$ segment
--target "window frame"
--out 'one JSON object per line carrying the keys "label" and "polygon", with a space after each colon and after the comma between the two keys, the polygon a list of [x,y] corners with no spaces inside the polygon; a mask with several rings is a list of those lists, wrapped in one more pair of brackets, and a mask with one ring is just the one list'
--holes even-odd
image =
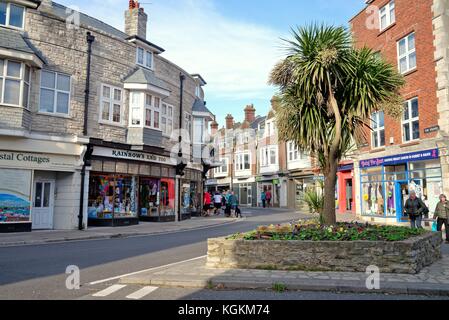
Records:
{"label": "window frame", "polygon": [[[171,133],[174,129],[174,121],[173,117],[174,113],[174,106],[167,103],[161,101],[160,105],[159,120],[159,126],[161,131],[164,136],[171,136]],[[169,130],[169,121],[171,122],[171,126],[172,130]],[[165,119],[165,131],[163,128],[163,123]],[[165,115],[163,112],[165,106],[166,107],[166,111]],[[171,108],[171,115],[169,115],[169,111]]]}
{"label": "window frame", "polygon": [[[20,30],[24,30],[25,28],[26,7],[17,3],[8,2],[0,1],[6,4],[6,11],[5,24],[1,24],[0,22],[0,26],[13,29]],[[22,25],[23,26],[19,27],[13,25],[10,25],[10,21],[11,9],[10,10],[11,5],[22,8],[23,9],[22,14]]]}
{"label": "window frame", "polygon": [[[100,98],[100,102],[99,123],[116,126],[124,126],[124,96],[125,92],[123,88],[104,83],[101,83]],[[120,105],[120,122],[113,121],[114,115],[114,105]],[[103,108],[104,102],[109,102],[109,119],[107,120],[103,119]],[[110,90],[109,98],[105,98],[103,93],[104,87],[108,87]],[[120,90],[121,94],[121,101],[115,100],[115,90]]]}
{"label": "window frame", "polygon": [[[244,171],[251,170],[251,154],[248,152],[240,152],[242,153],[237,153],[235,156],[235,170],[236,172],[240,172]],[[245,162],[245,156],[248,156],[248,162]],[[248,163],[248,167],[247,169],[245,165],[247,163]]]}
{"label": "window frame", "polygon": [[[71,99],[72,79],[72,75],[47,69],[42,69],[40,75],[39,98],[39,105],[38,112],[42,114],[58,116],[69,117],[71,113]],[[49,112],[46,110],[41,110],[41,101],[42,89],[53,90],[54,94],[53,101],[53,112]],[[57,99],[58,93],[68,94],[68,108],[67,113],[57,112]],[[55,87],[53,88],[43,86],[42,83],[43,72],[53,73],[55,78]],[[65,76],[69,78],[69,91],[61,90],[57,88],[58,84],[58,75]]]}
{"label": "window frame", "polygon": [[[396,7],[395,0],[392,0],[379,9],[378,14],[379,12],[379,30],[382,31],[386,30],[388,28],[396,22],[396,10],[395,12]],[[383,18],[382,10],[385,9],[386,25],[382,29],[382,16]],[[394,13],[394,19],[392,19],[392,14],[391,16],[392,9]]]}
{"label": "window frame", "polygon": [[[415,31],[413,31],[397,41],[397,55],[398,69],[399,73],[404,74],[408,73],[416,69],[417,69],[417,61],[416,40],[416,35]],[[415,66],[412,68],[410,68],[410,56],[414,53],[415,55]],[[414,40],[414,48],[411,50],[409,50],[409,39],[413,34]],[[404,39],[405,41],[405,53],[401,55],[400,52],[400,44]],[[406,66],[407,66],[406,70],[402,71],[401,70],[401,60],[406,57]]]}
{"label": "window frame", "polygon": [[[1,84],[0,93],[1,91],[0,101],[0,105],[22,108],[29,110],[30,99],[31,87],[31,80],[32,70],[31,66],[22,61],[12,59],[0,58],[3,62],[3,66],[2,75],[0,75]],[[4,99],[5,99],[6,80],[15,81],[19,81],[19,104],[6,103]],[[20,73],[19,77],[9,76],[7,75],[9,62],[17,63],[20,64]],[[25,106],[23,102],[25,84],[28,85],[27,100],[27,105]],[[26,68],[29,67],[29,76],[28,81],[25,80]]]}
{"label": "window frame", "polygon": [[[214,169],[214,174],[220,175],[224,174],[228,174],[229,168],[229,162],[228,158],[224,157],[226,158],[222,158],[218,161],[225,163],[223,165]],[[226,169],[227,170],[223,170],[224,166]]]}
{"label": "window frame", "polygon": [[[382,116],[384,117],[383,126],[379,126],[380,120],[380,113],[385,113],[382,111],[377,111],[379,112],[374,112],[371,116],[371,131],[372,129],[371,136],[371,145],[372,149],[377,149],[385,147],[386,142],[385,129],[385,114]],[[381,141],[381,134],[382,130],[384,133],[384,143],[382,146]],[[374,135],[378,135],[377,136],[378,145],[376,146],[374,143]],[[375,128],[372,123],[376,123],[377,125]],[[373,119],[374,115],[377,118]]]}
{"label": "window frame", "polygon": [[[150,50],[144,48],[140,46],[137,46],[136,49],[136,64],[150,70],[154,70],[154,52]],[[139,61],[139,50],[142,50],[143,52],[143,60],[141,64]],[[150,61],[151,65],[149,67],[148,65],[148,58],[149,54],[151,57]]]}
{"label": "window frame", "polygon": [[[401,122],[402,142],[405,143],[409,143],[417,141],[419,141],[421,137],[420,129],[419,124],[419,101],[418,97],[414,97],[405,101],[404,102],[404,108],[407,104],[408,118],[407,120],[404,119],[405,109],[401,120]],[[412,103],[413,101],[417,101],[418,109],[418,116],[416,117],[412,117]],[[413,123],[416,123],[414,122],[418,122],[418,138],[413,138]],[[405,125],[409,125],[409,129],[410,139],[408,140],[405,139]]]}

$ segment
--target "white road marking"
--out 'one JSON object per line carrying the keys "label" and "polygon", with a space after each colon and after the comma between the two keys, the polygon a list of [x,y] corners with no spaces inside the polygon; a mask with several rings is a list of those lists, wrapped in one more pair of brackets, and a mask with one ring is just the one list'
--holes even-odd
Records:
{"label": "white road marking", "polygon": [[187,262],[188,262],[201,259],[207,257],[207,255],[203,255],[198,257],[186,260],[173,263],[157,267],[155,267],[135,272],[121,275],[105,279],[92,282],[89,283],[89,285],[94,285],[110,281],[119,279],[125,277],[141,273],[155,270],[172,266]]}
{"label": "white road marking", "polygon": [[146,286],[127,296],[126,297],[126,298],[131,299],[140,299],[153,292],[158,289],[158,287],[150,286]]}
{"label": "white road marking", "polygon": [[92,296],[97,297],[105,297],[125,287],[126,287],[126,285],[122,285],[116,284],[117,285],[113,285],[107,288],[92,295]]}

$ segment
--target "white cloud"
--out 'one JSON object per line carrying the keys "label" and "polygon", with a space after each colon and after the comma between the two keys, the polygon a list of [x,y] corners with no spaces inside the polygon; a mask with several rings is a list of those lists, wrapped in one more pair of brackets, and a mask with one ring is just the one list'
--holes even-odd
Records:
{"label": "white cloud", "polygon": [[200,73],[208,81],[207,92],[213,93],[215,97],[231,98],[258,98],[265,97],[273,91],[267,84],[269,73],[274,64],[280,59],[281,54],[278,48],[280,43],[278,32],[265,26],[238,21],[220,14],[210,0],[169,0],[149,6],[149,38],[163,47],[168,51],[163,55],[192,73]]}
{"label": "white cloud", "polygon": [[[216,9],[212,0],[142,0],[143,6],[149,17],[149,25],[147,35],[148,39],[167,50],[162,55],[192,73],[200,73],[208,82],[206,93],[218,98],[233,100],[240,99],[266,99],[272,95],[274,89],[267,85],[268,76],[271,69],[276,62],[282,58],[282,52],[279,48],[281,34],[277,31],[266,26],[254,24],[224,16]],[[122,0],[91,0],[77,4],[81,10],[122,30],[124,23],[124,13],[128,1]],[[61,0],[65,4],[69,6],[71,1]]]}

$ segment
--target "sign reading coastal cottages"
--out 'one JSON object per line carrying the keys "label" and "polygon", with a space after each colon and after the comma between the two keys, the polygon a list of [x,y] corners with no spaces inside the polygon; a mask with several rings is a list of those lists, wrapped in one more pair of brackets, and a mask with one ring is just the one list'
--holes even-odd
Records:
{"label": "sign reading coastal cottages", "polygon": [[360,168],[366,168],[371,167],[392,165],[414,161],[419,161],[430,160],[439,158],[439,154],[438,149],[433,149],[431,150],[421,151],[385,157],[365,160],[360,161]]}
{"label": "sign reading coastal cottages", "polygon": [[76,166],[78,166],[79,162],[79,157],[75,156],[56,155],[50,154],[44,154],[8,151],[0,151],[0,166],[5,167],[17,168],[40,169],[50,169],[68,171],[74,171]]}
{"label": "sign reading coastal cottages", "polygon": [[124,150],[114,149],[102,147],[94,147],[93,156],[97,156],[110,158],[131,160],[138,161],[150,162],[164,164],[176,165],[176,159],[171,159],[173,158],[163,156],[146,153],[138,151],[128,150]]}

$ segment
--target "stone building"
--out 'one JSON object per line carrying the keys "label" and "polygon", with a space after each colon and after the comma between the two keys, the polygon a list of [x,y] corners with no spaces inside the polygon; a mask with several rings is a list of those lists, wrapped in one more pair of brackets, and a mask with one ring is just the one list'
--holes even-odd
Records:
{"label": "stone building", "polygon": [[399,223],[408,221],[403,214],[403,205],[412,189],[427,202],[432,213],[441,193],[449,191],[448,147],[449,143],[448,65],[448,33],[449,29],[448,2],[444,0],[369,0],[365,9],[358,13],[350,22],[355,42],[358,47],[367,46],[371,48],[382,58],[395,65],[407,81],[401,92],[404,102],[404,113],[401,120],[397,121],[380,112],[372,115],[372,131],[367,132],[368,139],[364,145],[359,146],[354,163],[355,188],[357,213],[369,221],[380,221],[386,223]]}
{"label": "stone building", "polygon": [[[148,40],[152,37],[146,33],[148,16],[136,0],[131,0],[124,16],[124,32],[85,14],[77,12],[49,0],[9,0],[0,2],[0,228],[7,231],[38,229],[67,229],[84,228],[90,225],[125,225],[135,223],[139,220],[160,221],[174,220],[186,218],[200,207],[202,190],[202,161],[194,160],[192,150],[193,123],[198,116],[206,132],[212,116],[195,115],[195,106],[205,105],[203,87],[206,83],[200,75],[189,73],[162,56],[164,49]],[[177,170],[184,168],[184,176],[177,175]],[[178,141],[179,136],[184,137],[180,147]]]}

